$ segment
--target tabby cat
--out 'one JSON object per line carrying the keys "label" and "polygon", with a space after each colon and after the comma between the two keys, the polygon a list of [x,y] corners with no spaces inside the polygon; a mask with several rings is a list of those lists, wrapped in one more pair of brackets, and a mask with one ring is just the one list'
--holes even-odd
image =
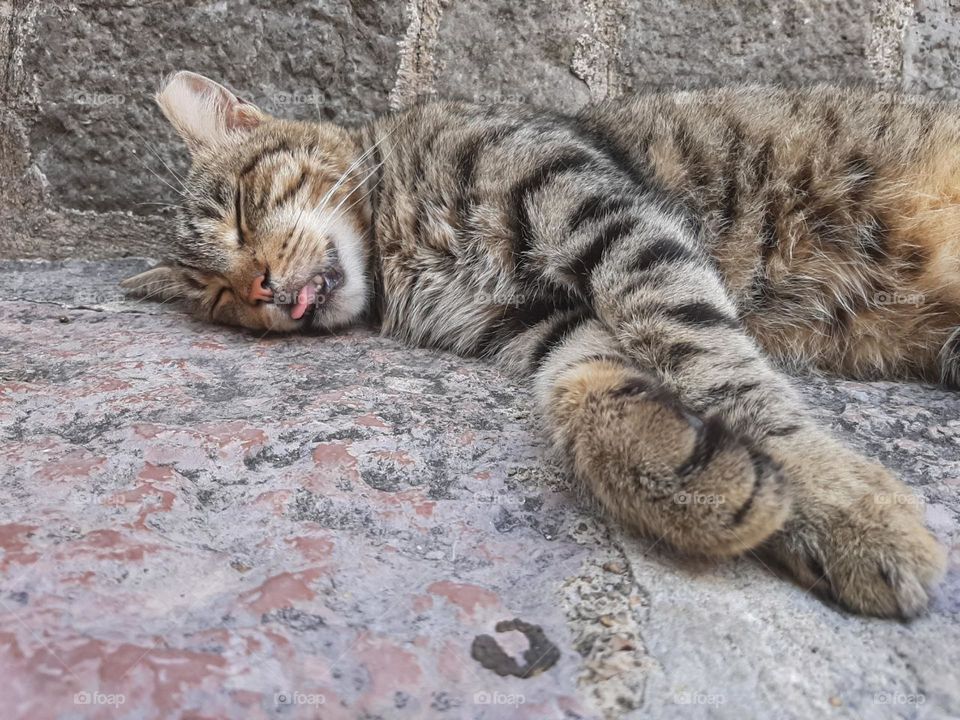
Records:
{"label": "tabby cat", "polygon": [[810,368],[855,378],[919,379],[960,386],[960,107],[889,94],[820,87],[791,91],[750,87],[644,96],[594,104],[571,116],[525,107],[429,101],[354,128],[273,118],[210,79],[182,71],[167,82],[157,100],[193,155],[182,214],[168,263],[123,282],[132,295],[185,302],[204,319],[262,330],[287,331],[339,328],[368,320],[407,343],[490,359],[508,371],[531,377],[548,436],[574,476],[616,520],[683,551],[718,558],[752,551],[778,561],[803,584],[860,613],[906,618],[921,613],[945,566],[945,553],[924,526],[921,509],[908,489],[881,466],[841,445],[812,420],[782,369]]}

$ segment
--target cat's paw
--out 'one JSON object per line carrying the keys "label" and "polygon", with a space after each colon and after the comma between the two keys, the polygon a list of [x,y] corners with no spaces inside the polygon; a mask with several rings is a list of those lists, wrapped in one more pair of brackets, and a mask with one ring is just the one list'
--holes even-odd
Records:
{"label": "cat's paw", "polygon": [[778,529],[789,515],[791,498],[777,464],[748,441],[736,435],[718,416],[701,417],[683,406],[677,396],[650,378],[640,377],[615,364],[597,360],[572,370],[556,386],[554,407],[558,445],[564,449],[576,477],[584,481],[604,507],[620,522],[687,552],[714,557],[733,556],[755,547]]}
{"label": "cat's paw", "polygon": [[783,528],[768,544],[775,555],[790,568],[804,587],[829,597],[854,612],[884,617],[911,618],[921,613],[927,606],[931,591],[943,576],[945,565],[945,551],[923,524],[921,501],[881,466],[851,453],[835,458],[835,469],[801,484],[794,513]]}

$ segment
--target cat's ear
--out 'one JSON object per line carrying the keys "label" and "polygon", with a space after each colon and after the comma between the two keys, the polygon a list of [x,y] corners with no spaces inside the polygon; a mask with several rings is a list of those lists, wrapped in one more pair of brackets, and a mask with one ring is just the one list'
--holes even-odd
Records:
{"label": "cat's ear", "polygon": [[162,265],[121,281],[120,285],[129,297],[165,302],[179,300],[194,303],[199,302],[204,296],[206,284],[199,274],[186,268],[172,265]]}
{"label": "cat's ear", "polygon": [[225,87],[203,76],[187,71],[180,71],[167,80],[163,88],[156,96],[156,100],[167,118],[186,142],[192,154],[206,147],[218,144],[236,134],[246,132],[260,125],[268,116],[257,107],[241,99]]}

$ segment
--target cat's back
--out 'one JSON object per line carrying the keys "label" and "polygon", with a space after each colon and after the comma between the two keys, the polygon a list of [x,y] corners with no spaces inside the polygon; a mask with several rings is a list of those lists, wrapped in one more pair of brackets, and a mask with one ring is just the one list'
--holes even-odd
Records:
{"label": "cat's back", "polygon": [[[452,335],[461,340],[518,296],[526,297],[518,270],[529,261],[540,262],[530,241],[533,233],[563,232],[558,223],[580,202],[594,196],[617,202],[612,189],[631,177],[637,197],[674,200],[704,227],[703,238],[744,314],[801,290],[809,305],[811,288],[792,288],[797,278],[817,278],[817,294],[867,293],[866,286],[846,287],[852,277],[882,285],[894,275],[913,272],[923,287],[936,287],[943,256],[960,256],[960,118],[957,106],[895,94],[826,87],[791,89],[736,87],[716,90],[648,94],[591,105],[574,116],[521,105],[485,106],[453,101],[426,102],[380,121],[376,157],[382,164],[376,228],[384,262],[385,326],[404,330],[416,343],[445,344]],[[858,272],[839,282],[832,273],[835,267],[856,267]]]}
{"label": "cat's back", "polygon": [[655,93],[615,99],[584,108],[578,118],[584,125],[607,136],[639,165],[648,167],[661,184],[693,204],[719,235],[732,230],[738,218],[752,213],[751,203],[766,203],[800,195],[858,201],[867,199],[867,195],[921,174],[938,176],[937,186],[955,181],[960,170],[960,105],[890,92],[879,92],[861,88],[814,86],[796,89],[756,86],[736,86],[718,89]]}
{"label": "cat's back", "polygon": [[654,94],[613,100],[583,109],[579,121],[605,135],[701,218],[707,231],[705,237],[730,286],[743,301],[757,293],[756,278],[770,258],[791,259],[781,265],[782,274],[798,271],[791,262],[797,257],[822,257],[826,263],[909,270],[929,277],[923,285],[937,285],[936,271],[960,252],[960,104],[888,92],[824,86],[791,89],[745,86],[722,89]]}
{"label": "cat's back", "polygon": [[737,142],[775,145],[782,148],[814,149],[813,157],[824,155],[838,147],[857,145],[864,151],[874,151],[890,159],[903,158],[924,147],[928,137],[960,139],[960,104],[891,92],[874,91],[866,88],[820,85],[789,89],[774,86],[742,85],[714,89],[659,92],[626,96],[586,106],[577,114],[580,121],[609,135],[631,152],[654,160],[672,137],[687,160],[694,160],[698,150],[705,160],[725,155]]}

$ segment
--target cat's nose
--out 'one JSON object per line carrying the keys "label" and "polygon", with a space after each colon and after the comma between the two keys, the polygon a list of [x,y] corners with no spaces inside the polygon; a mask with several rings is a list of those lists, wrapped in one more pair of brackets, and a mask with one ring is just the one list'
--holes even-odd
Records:
{"label": "cat's nose", "polygon": [[267,285],[269,282],[266,274],[261,274],[254,277],[248,296],[248,300],[251,304],[255,304],[260,301],[269,302],[273,300],[273,290],[269,287],[264,285],[266,281]]}

